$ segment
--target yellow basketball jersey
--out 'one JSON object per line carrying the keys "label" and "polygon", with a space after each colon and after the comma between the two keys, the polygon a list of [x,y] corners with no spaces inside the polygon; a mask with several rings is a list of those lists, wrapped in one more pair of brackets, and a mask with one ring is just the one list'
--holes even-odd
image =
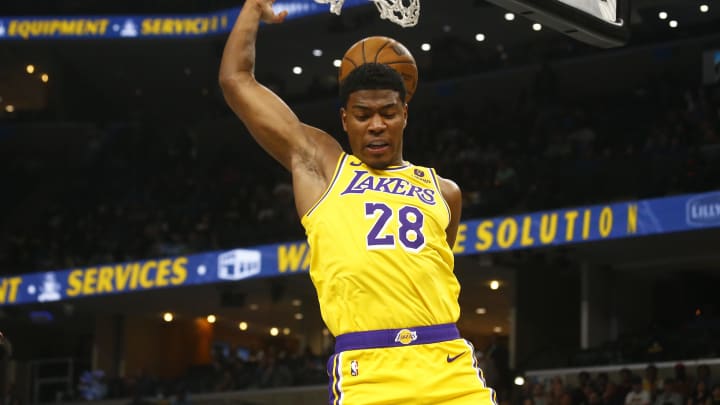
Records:
{"label": "yellow basketball jersey", "polygon": [[381,170],[372,169],[352,155],[343,154],[338,163],[332,182],[322,197],[302,218],[311,251],[310,275],[318,294],[323,319],[332,334],[336,336],[351,332],[453,323],[457,321],[459,314],[458,298],[460,286],[453,272],[454,258],[446,239],[446,231],[450,218],[450,211],[441,193],[436,173],[433,169],[406,164]]}

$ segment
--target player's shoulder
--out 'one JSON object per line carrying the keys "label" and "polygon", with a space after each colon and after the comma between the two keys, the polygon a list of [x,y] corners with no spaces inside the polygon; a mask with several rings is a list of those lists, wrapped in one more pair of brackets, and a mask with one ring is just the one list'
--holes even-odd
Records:
{"label": "player's shoulder", "polygon": [[461,194],[461,190],[458,184],[454,181],[450,179],[442,177],[438,175],[439,187],[444,197],[447,199],[455,197],[459,197]]}
{"label": "player's shoulder", "polygon": [[438,173],[436,169],[432,168],[436,176],[440,187],[444,195],[446,191],[452,193],[460,193],[460,187],[456,182],[451,179],[442,176]]}

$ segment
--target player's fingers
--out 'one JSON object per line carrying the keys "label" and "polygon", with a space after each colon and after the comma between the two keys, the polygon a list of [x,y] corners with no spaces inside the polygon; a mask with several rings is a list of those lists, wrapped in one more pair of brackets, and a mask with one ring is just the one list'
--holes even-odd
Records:
{"label": "player's fingers", "polygon": [[270,22],[273,23],[279,23],[283,22],[288,14],[288,10],[284,10],[279,13],[275,14],[274,14]]}

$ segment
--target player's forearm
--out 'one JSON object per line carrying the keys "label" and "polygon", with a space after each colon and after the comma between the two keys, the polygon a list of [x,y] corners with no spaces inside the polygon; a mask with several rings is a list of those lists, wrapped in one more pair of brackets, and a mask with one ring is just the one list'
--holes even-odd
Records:
{"label": "player's forearm", "polygon": [[256,39],[262,11],[259,5],[254,0],[248,0],[243,7],[229,36],[224,49],[220,67],[219,76],[221,84],[225,80],[232,79],[245,74],[252,75],[254,70],[255,62],[255,49]]}

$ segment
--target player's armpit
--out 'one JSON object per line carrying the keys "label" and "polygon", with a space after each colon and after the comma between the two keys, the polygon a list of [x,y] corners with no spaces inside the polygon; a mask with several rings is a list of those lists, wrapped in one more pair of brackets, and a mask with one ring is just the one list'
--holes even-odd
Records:
{"label": "player's armpit", "polygon": [[460,221],[462,206],[462,196],[460,188],[454,181],[439,177],[440,187],[442,194],[450,209],[450,222],[446,230],[447,240],[450,247],[454,247]]}
{"label": "player's armpit", "polygon": [[287,169],[291,170],[292,157],[296,153],[301,153],[310,146],[305,138],[301,122],[288,106],[274,93],[256,81],[252,74],[244,72],[238,72],[231,75],[220,77],[220,84],[226,101],[235,114],[241,119],[253,137],[264,149]]}
{"label": "player's armpit", "polygon": [[318,201],[329,186],[342,152],[340,144],[325,132],[319,129],[302,123],[304,135],[310,146],[301,152],[294,155],[292,163],[292,171],[296,208],[300,218]]}

